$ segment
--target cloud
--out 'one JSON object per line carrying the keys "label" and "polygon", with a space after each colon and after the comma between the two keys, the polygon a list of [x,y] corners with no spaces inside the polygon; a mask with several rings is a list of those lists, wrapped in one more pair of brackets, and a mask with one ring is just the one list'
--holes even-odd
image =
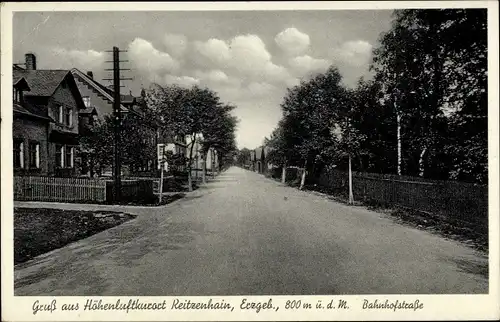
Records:
{"label": "cloud", "polygon": [[73,68],[75,67],[84,70],[90,70],[99,68],[103,68],[102,67],[106,59],[106,55],[104,52],[100,52],[93,50],[70,50],[60,47],[56,47],[51,50],[51,55],[56,58],[59,65],[62,66],[66,66],[69,68]]}
{"label": "cloud", "polygon": [[300,80],[297,78],[291,78],[287,80],[286,83],[285,83],[287,87],[291,88],[296,86],[300,84]]}
{"label": "cloud", "polygon": [[289,59],[289,64],[293,69],[295,71],[300,75],[306,75],[310,73],[319,72],[323,72],[329,67],[330,63],[327,59],[317,59],[312,57],[308,55],[303,55],[305,56],[300,56]]}
{"label": "cloud", "polygon": [[334,49],[332,55],[338,60],[344,63],[348,64],[352,66],[359,67],[363,66],[369,63],[372,51],[372,45],[366,41],[360,40],[354,40],[345,42],[338,48]]}
{"label": "cloud", "polygon": [[229,78],[227,74],[222,71],[217,69],[218,70],[211,70],[206,72],[198,70],[194,73],[197,78],[210,82],[220,83],[224,83],[229,81]]}
{"label": "cloud", "polygon": [[310,40],[309,35],[301,32],[297,29],[292,27],[293,28],[288,28],[276,35],[275,40],[276,44],[288,55],[298,55],[304,53],[308,48],[310,44]]}
{"label": "cloud", "polygon": [[175,84],[184,87],[190,87],[194,85],[198,85],[200,82],[200,80],[196,78],[189,76],[177,76],[169,74],[165,75],[163,79],[166,84]]}
{"label": "cloud", "polygon": [[166,52],[162,52],[155,48],[152,43],[140,38],[136,38],[128,45],[128,57],[130,61],[138,71],[147,75],[157,74],[159,75],[178,70],[181,64]]}
{"label": "cloud", "polygon": [[268,51],[263,41],[258,36],[249,34],[247,35],[240,35],[235,37],[228,41],[212,38],[204,42],[195,42],[195,49],[199,55],[207,59],[212,63],[219,68],[227,68],[244,77],[248,77],[254,79],[262,79],[275,82],[285,81],[289,77],[289,73],[283,66],[277,65],[272,62],[272,56]]}
{"label": "cloud", "polygon": [[264,82],[252,82],[248,85],[247,89],[248,93],[251,97],[256,97],[273,94],[277,89],[274,85]]}
{"label": "cloud", "polygon": [[212,38],[205,42],[197,41],[194,43],[194,47],[197,52],[204,57],[209,59],[212,62],[221,65],[223,65],[229,61],[231,57],[230,49],[228,45],[225,41],[218,39]]}
{"label": "cloud", "polygon": [[187,49],[188,45],[188,40],[184,35],[174,34],[169,34],[167,33],[164,37],[164,44],[166,48],[168,53],[177,58],[179,58],[184,54]]}

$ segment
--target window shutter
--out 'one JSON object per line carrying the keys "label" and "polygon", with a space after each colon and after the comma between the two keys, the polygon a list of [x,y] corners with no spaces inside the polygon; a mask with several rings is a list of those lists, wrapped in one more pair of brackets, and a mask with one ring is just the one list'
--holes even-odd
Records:
{"label": "window shutter", "polygon": [[38,144],[36,144],[35,149],[36,149],[35,162],[36,168],[39,168],[40,166],[40,159],[39,154],[40,150],[39,152],[40,145]]}
{"label": "window shutter", "polygon": [[74,166],[74,147],[70,147],[70,155],[71,153],[70,162],[70,167],[73,168]]}
{"label": "window shutter", "polygon": [[67,124],[71,127],[73,124],[73,110],[71,109],[69,109],[69,124]]}
{"label": "window shutter", "polygon": [[20,148],[19,155],[20,153],[20,167],[23,168],[24,168],[24,144],[22,141],[19,146]]}

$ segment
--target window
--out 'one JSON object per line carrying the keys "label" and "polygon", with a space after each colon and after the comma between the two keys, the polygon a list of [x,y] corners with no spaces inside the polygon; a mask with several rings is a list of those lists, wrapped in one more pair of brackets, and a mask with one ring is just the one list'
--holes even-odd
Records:
{"label": "window", "polygon": [[24,145],[22,140],[15,140],[14,143],[13,149],[13,153],[14,167],[17,168],[24,168]]}
{"label": "window", "polygon": [[83,97],[82,97],[85,107],[87,107],[87,108],[91,106],[90,103],[90,98],[89,96],[85,96]]}
{"label": "window", "polygon": [[61,105],[58,106],[58,112],[57,110],[58,116],[58,121],[59,123],[63,123],[63,106]]}
{"label": "window", "polygon": [[64,147],[61,145],[56,145],[56,154],[55,152],[56,158],[56,166],[60,168],[63,168],[64,166],[64,162],[63,153]]}
{"label": "window", "polygon": [[29,167],[32,168],[39,168],[40,166],[40,157],[39,159],[40,153],[40,144],[37,142],[30,142],[29,149]]}
{"label": "window", "polygon": [[73,165],[74,157],[74,147],[66,146],[65,147],[65,161],[64,163],[65,167],[69,168],[73,168],[74,164]]}
{"label": "window", "polygon": [[70,108],[66,108],[64,111],[64,124],[68,126],[72,126],[72,115],[73,117],[72,109]]}
{"label": "window", "polygon": [[13,91],[13,101],[18,103],[21,102],[21,91],[18,89],[14,88]]}

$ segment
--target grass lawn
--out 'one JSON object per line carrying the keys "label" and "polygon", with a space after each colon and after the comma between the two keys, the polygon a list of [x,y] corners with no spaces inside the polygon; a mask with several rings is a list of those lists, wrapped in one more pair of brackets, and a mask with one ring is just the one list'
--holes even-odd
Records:
{"label": "grass lawn", "polygon": [[101,211],[97,212],[64,210],[39,208],[16,208],[14,210],[14,263],[17,264],[28,260],[36,256],[64,246],[70,243],[87,237],[102,231],[121,224],[136,217],[133,215],[119,212]]}

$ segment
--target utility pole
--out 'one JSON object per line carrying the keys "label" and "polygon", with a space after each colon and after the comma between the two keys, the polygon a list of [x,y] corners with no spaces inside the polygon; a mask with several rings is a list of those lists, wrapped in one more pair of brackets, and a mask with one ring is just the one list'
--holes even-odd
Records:
{"label": "utility pole", "polygon": [[103,79],[106,80],[113,80],[113,128],[114,132],[113,141],[113,153],[114,157],[113,176],[114,185],[113,193],[115,202],[119,202],[121,199],[121,127],[122,123],[121,106],[120,80],[131,80],[131,78],[120,78],[120,70],[130,70],[128,69],[120,69],[120,62],[127,62],[125,61],[120,61],[119,56],[119,52],[127,52],[125,51],[120,51],[118,47],[113,47],[112,54],[113,52],[113,60],[108,62],[113,62],[113,68],[108,70],[113,70],[113,79]]}
{"label": "utility pole", "polygon": [[113,73],[114,95],[114,103],[113,107],[114,113],[114,170],[114,191],[115,201],[121,201],[121,148],[121,113],[120,78],[120,70],[119,51],[118,47],[113,47]]}

